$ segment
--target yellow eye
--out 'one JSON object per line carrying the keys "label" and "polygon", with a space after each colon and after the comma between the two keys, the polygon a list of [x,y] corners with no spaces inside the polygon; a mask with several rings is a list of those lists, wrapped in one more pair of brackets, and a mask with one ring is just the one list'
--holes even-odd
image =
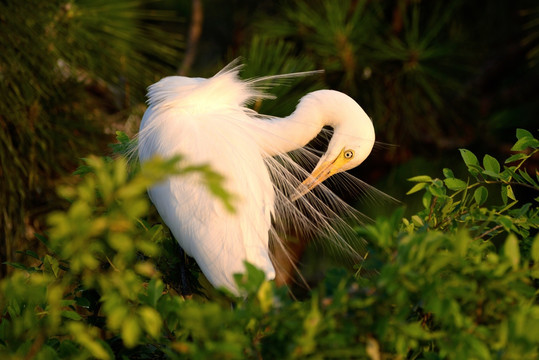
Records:
{"label": "yellow eye", "polygon": [[346,150],[343,155],[345,159],[349,159],[353,158],[354,154],[354,151],[352,150]]}

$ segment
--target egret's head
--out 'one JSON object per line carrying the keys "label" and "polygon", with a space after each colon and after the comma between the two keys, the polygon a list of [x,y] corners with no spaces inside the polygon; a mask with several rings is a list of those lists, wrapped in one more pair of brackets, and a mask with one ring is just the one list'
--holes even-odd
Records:
{"label": "egret's head", "polygon": [[334,108],[330,115],[338,117],[326,122],[334,128],[334,133],[329,144],[326,152],[320,159],[314,170],[302,183],[291,200],[296,200],[310,191],[332,175],[354,168],[359,165],[368,157],[371,152],[375,142],[375,134],[373,125],[371,120],[356,102],[344,94],[338,93],[344,96],[336,105],[343,106],[337,109]]}

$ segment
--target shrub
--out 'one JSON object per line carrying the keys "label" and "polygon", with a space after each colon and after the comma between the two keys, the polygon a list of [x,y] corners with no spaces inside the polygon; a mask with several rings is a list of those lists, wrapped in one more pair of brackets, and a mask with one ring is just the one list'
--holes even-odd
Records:
{"label": "shrub", "polygon": [[[519,129],[513,155],[503,165],[487,154],[481,163],[469,150],[460,150],[470,176],[466,179],[457,177],[448,169],[443,170],[444,180],[423,175],[412,178],[415,183],[409,193],[423,191],[424,210],[406,219],[402,208],[388,218],[380,218],[356,232],[370,243],[368,257],[355,274],[342,269],[331,270],[323,281],[301,301],[293,299],[286,290],[266,281],[261,271],[249,265],[247,273],[237,276],[238,283],[249,295],[240,299],[216,292],[208,296],[182,297],[164,280],[174,276],[172,268],[162,264],[174,255],[161,253],[173,241],[159,225],[151,225],[142,219],[150,209],[145,193],[149,185],[171,173],[199,171],[224,202],[228,199],[220,189],[220,177],[205,167],[177,168],[177,158],[165,161],[157,159],[131,174],[124,159],[89,158],[79,172],[84,175],[80,185],[60,188],[58,192],[72,204],[67,211],[50,214],[48,236],[37,236],[47,245],[48,253],[41,257],[28,250],[25,255],[35,258],[35,266],[12,265],[18,269],[0,283],[0,354],[4,358],[89,358],[108,359],[116,357],[143,358],[239,359],[248,358],[320,358],[533,359],[539,357],[539,308],[536,297],[539,272],[538,198],[518,201],[519,187],[538,193],[538,181],[525,171],[526,161],[539,152],[539,141],[529,132]],[[499,200],[490,196],[499,191]]]}
{"label": "shrub", "polygon": [[[37,0],[17,1],[9,0],[0,2],[0,46],[3,50],[0,54],[0,129],[0,232],[1,236],[0,257],[12,261],[17,258],[15,250],[25,244],[25,231],[35,227],[41,213],[59,208],[58,199],[52,196],[55,182],[76,166],[77,157],[106,145],[110,138],[104,131],[116,113],[123,119],[131,111],[130,106],[143,101],[146,86],[157,80],[157,75],[175,68],[179,51],[179,39],[156,26],[156,20],[168,25],[175,15],[150,8],[145,0],[90,1],[86,0],[68,1],[59,0],[41,1]],[[4,275],[4,268],[0,266],[0,276]]]}

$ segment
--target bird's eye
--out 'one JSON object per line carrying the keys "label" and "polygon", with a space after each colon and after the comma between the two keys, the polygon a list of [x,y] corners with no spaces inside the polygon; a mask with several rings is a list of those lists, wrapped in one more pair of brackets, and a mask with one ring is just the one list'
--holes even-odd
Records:
{"label": "bird's eye", "polygon": [[348,150],[344,152],[344,158],[346,159],[350,159],[354,156],[354,152],[352,150]]}

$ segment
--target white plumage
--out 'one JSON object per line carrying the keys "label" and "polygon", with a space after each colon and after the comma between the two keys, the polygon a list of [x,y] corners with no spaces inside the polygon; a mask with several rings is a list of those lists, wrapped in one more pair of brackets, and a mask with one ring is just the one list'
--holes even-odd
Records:
{"label": "white plumage", "polygon": [[[340,230],[348,231],[338,212],[343,209],[354,216],[354,212],[322,185],[323,199],[308,192],[332,174],[357,166],[369,155],[374,143],[374,129],[371,121],[358,104],[345,94],[329,90],[316,91],[304,97],[293,114],[285,118],[262,116],[245,106],[250,102],[266,96],[255,88],[262,80],[266,81],[272,77],[244,81],[238,77],[239,67],[228,67],[209,79],[180,77],[166,77],[148,88],[149,106],[142,120],[138,137],[138,152],[141,163],[158,154],[165,158],[181,154],[186,162],[194,164],[208,164],[225,178],[224,188],[235,197],[235,212],[228,211],[222,203],[212,195],[196,175],[173,176],[148,190],[150,197],[161,216],[182,248],[195,259],[210,282],[217,287],[224,287],[238,293],[232,274],[244,272],[244,260],[251,263],[264,271],[268,280],[276,277],[268,245],[269,237],[279,240],[281,232],[288,228],[308,232],[318,232],[332,239],[341,247],[347,247]],[[334,133],[326,151],[310,177],[286,152],[301,148],[317,135],[325,125],[333,126]],[[313,161],[313,154],[300,149],[300,159]]]}

